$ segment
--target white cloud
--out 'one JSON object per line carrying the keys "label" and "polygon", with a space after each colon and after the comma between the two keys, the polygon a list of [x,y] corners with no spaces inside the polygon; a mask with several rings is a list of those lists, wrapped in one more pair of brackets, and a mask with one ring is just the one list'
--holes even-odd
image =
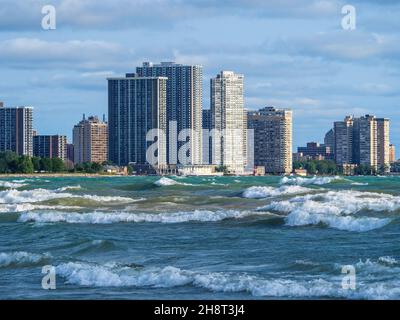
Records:
{"label": "white cloud", "polygon": [[97,69],[105,66],[116,65],[120,59],[129,59],[129,58],[119,44],[104,41],[82,40],[74,40],[62,42],[54,41],[47,41],[35,38],[17,38],[0,41],[0,59],[7,62],[7,67],[44,68],[48,66],[64,68],[83,69]]}

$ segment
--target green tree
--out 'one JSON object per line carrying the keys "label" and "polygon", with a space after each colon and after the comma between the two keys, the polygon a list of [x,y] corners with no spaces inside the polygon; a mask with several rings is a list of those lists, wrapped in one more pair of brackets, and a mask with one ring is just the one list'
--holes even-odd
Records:
{"label": "green tree", "polygon": [[30,174],[34,172],[34,168],[30,157],[26,156],[22,156],[18,158],[17,170],[14,172],[19,173],[26,174]]}
{"label": "green tree", "polygon": [[13,152],[9,151],[7,151],[0,154],[0,173],[15,173],[18,169],[18,164],[19,158],[17,154]]}
{"label": "green tree", "polygon": [[40,163],[40,170],[46,172],[52,172],[52,160],[49,158],[41,158]]}
{"label": "green tree", "polygon": [[41,169],[41,164],[40,160],[42,160],[38,157],[33,157],[32,160],[33,167],[35,172],[39,172]]}
{"label": "green tree", "polygon": [[306,163],[305,168],[306,169],[308,173],[313,175],[317,173],[317,167],[315,163],[316,162],[311,161]]}
{"label": "green tree", "polygon": [[63,160],[59,158],[53,158],[51,159],[52,165],[52,172],[61,172],[65,171],[65,165]]}

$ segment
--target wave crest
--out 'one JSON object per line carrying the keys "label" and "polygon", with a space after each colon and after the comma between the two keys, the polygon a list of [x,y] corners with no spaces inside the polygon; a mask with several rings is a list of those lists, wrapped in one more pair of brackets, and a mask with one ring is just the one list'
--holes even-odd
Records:
{"label": "wave crest", "polygon": [[201,272],[181,269],[173,266],[146,268],[139,268],[121,267],[117,264],[98,265],[86,263],[76,263],[72,262],[56,266],[57,274],[65,279],[65,283],[79,286],[102,287],[132,287],[171,288],[183,286],[191,286],[205,289],[214,292],[243,292],[258,297],[312,298],[342,298],[365,299],[379,299],[398,298],[400,290],[386,283],[384,289],[379,282],[360,286],[356,292],[341,289],[340,284],[336,278],[323,278],[313,277],[306,279],[266,278],[244,273],[220,272]]}
{"label": "wave crest", "polygon": [[290,177],[292,178],[287,177],[283,177],[280,182],[280,184],[285,184],[298,185],[300,186],[305,185],[322,185],[329,184],[335,181],[341,180],[341,177],[337,176],[333,177],[319,177],[315,176],[311,178],[295,177]]}
{"label": "wave crest", "polygon": [[287,225],[291,226],[314,225],[323,224],[336,229],[350,231],[364,232],[383,227],[392,221],[388,218],[383,219],[368,217],[355,218],[347,215],[355,214],[363,210],[378,211],[394,211],[400,209],[400,199],[391,195],[383,194],[356,192],[358,191],[330,191],[326,193],[312,194],[302,196],[298,196],[286,201],[275,201],[266,206],[258,209],[276,211],[288,214],[285,220]]}
{"label": "wave crest", "polygon": [[49,254],[37,254],[26,252],[20,251],[15,252],[7,253],[4,252],[0,253],[0,267],[8,267],[15,266],[20,267],[27,266],[36,265],[44,263],[49,260],[50,256]]}
{"label": "wave crest", "polygon": [[101,224],[124,223],[130,223],[128,222],[139,223],[147,222],[156,223],[173,223],[196,222],[216,222],[228,219],[238,219],[248,217],[254,215],[268,215],[270,213],[246,211],[236,211],[232,210],[215,212],[202,210],[196,210],[191,212],[178,212],[153,214],[141,213],[117,212],[106,213],[100,212],[85,213],[65,212],[30,212],[22,213],[17,221],[22,222],[56,223],[61,222],[75,224]]}
{"label": "wave crest", "polygon": [[25,186],[28,185],[23,183],[17,182],[1,181],[0,182],[0,187],[4,188],[13,189],[17,189]]}
{"label": "wave crest", "polygon": [[135,201],[135,199],[117,196],[104,196],[92,195],[82,194],[84,195],[67,193],[56,190],[41,189],[25,190],[21,191],[13,189],[12,190],[0,191],[0,204],[11,204],[30,203],[41,202],[50,200],[54,199],[73,198],[80,198],[94,201],[99,202],[122,202],[126,203]]}
{"label": "wave crest", "polygon": [[174,180],[170,178],[165,177],[161,177],[160,179],[154,182],[155,185],[160,187],[164,186],[168,186],[181,185],[192,186],[192,184],[180,182]]}
{"label": "wave crest", "polygon": [[243,197],[253,199],[259,199],[263,198],[274,197],[283,195],[296,194],[306,193],[313,190],[311,189],[300,186],[294,185],[292,186],[283,186],[276,188],[269,186],[253,186],[246,189],[243,193]]}

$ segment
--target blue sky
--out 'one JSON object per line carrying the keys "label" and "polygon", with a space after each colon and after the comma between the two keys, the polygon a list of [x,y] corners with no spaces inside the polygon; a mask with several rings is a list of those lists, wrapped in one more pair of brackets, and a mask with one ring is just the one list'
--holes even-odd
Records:
{"label": "blue sky", "polygon": [[[368,113],[391,118],[391,141],[400,148],[400,1],[322,0],[104,0],[0,0],[0,98],[7,106],[30,105],[35,107],[35,128],[42,134],[67,134],[70,138],[73,125],[81,119],[83,113],[101,115],[107,112],[107,86],[106,77],[131,72],[143,61],[173,61],[190,64],[201,64],[204,68],[204,108],[209,108],[209,79],[223,69],[245,74],[245,104],[248,109],[257,109],[271,104],[294,110],[294,148],[309,141],[320,141],[335,120],[341,120],[347,114],[362,115]],[[53,4],[57,10],[57,30],[45,31],[41,29],[42,5]],[[341,7],[349,3],[357,9],[357,23],[355,31],[343,30],[341,26]]]}

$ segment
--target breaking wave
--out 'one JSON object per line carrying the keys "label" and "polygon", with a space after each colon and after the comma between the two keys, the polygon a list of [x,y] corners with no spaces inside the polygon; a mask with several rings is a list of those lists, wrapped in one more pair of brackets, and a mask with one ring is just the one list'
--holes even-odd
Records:
{"label": "breaking wave", "polygon": [[363,210],[375,211],[379,212],[386,211],[392,212],[400,209],[400,198],[392,195],[352,191],[330,191],[326,193],[312,194],[295,197],[289,200],[273,202],[258,210],[270,210],[289,214],[285,218],[286,224],[290,226],[315,225],[322,224],[341,230],[362,232],[380,228],[390,223],[392,220],[388,218],[379,219],[381,218],[364,217],[356,218],[349,215],[358,213]]}
{"label": "breaking wave", "polygon": [[83,188],[79,185],[75,185],[77,186],[67,186],[56,189],[56,191],[61,192],[67,191],[70,190],[79,190]]}
{"label": "breaking wave", "polygon": [[333,278],[321,278],[313,277],[306,279],[289,279],[276,277],[272,278],[264,278],[243,273],[217,272],[201,272],[186,270],[171,266],[160,268],[140,268],[120,267],[116,264],[100,265],[94,264],[69,262],[56,267],[57,274],[64,278],[65,284],[94,287],[130,287],[171,288],[183,286],[191,286],[205,289],[214,292],[234,293],[239,292],[247,293],[256,297],[319,298],[343,298],[366,299],[381,299],[398,297],[400,293],[400,288],[396,288],[391,284],[385,284],[386,288],[382,288],[381,284],[372,284],[360,288],[355,292],[341,289],[340,280]]}
{"label": "breaking wave", "polygon": [[18,267],[22,267],[41,264],[49,260],[50,255],[46,254],[37,254],[25,252],[18,252],[4,253],[5,252],[0,253],[0,268],[15,266]]}
{"label": "breaking wave", "polygon": [[332,177],[317,177],[315,176],[311,178],[295,177],[290,177],[292,178],[287,177],[283,177],[280,182],[280,183],[284,185],[284,184],[299,185],[299,186],[306,185],[325,185],[333,182],[334,181],[341,180],[342,178],[338,176]]}
{"label": "breaking wave", "polygon": [[0,191],[0,204],[7,204],[30,203],[46,201],[54,199],[69,198],[81,198],[94,201],[101,202],[132,202],[136,200],[130,198],[115,196],[108,196],[86,195],[87,194],[82,195],[60,192],[56,190],[38,189],[18,191],[20,190],[11,189],[13,190]]}
{"label": "breaking wave", "polygon": [[26,184],[19,182],[0,181],[0,187],[4,188],[15,189],[23,187],[27,185],[28,184]]}
{"label": "breaking wave", "polygon": [[196,222],[216,222],[228,219],[238,219],[256,215],[269,215],[269,213],[254,212],[248,211],[233,211],[235,210],[211,212],[211,211],[196,210],[191,212],[179,212],[154,214],[140,213],[118,212],[105,213],[101,212],[83,213],[61,212],[27,212],[21,214],[18,220],[20,222],[28,222],[51,223],[62,222],[76,224],[101,224],[124,223],[141,223],[145,222],[158,223],[173,223]]}
{"label": "breaking wave", "polygon": [[75,206],[71,206],[53,205],[55,206],[47,205],[42,205],[27,203],[23,203],[19,204],[0,204],[0,213],[16,213],[28,211],[39,210],[75,210],[80,209],[83,207]]}
{"label": "breaking wave", "polygon": [[331,216],[323,214],[311,214],[308,212],[300,210],[296,210],[291,213],[285,218],[286,225],[291,226],[295,226],[316,225],[323,224],[329,227],[345,231],[364,232],[380,228],[390,223],[392,219],[366,218],[368,217],[360,218],[355,218],[348,216]]}
{"label": "breaking wave", "polygon": [[157,186],[167,186],[180,185],[184,185],[191,186],[192,184],[185,183],[176,181],[170,178],[164,177],[163,177],[153,183]]}
{"label": "breaking wave", "polygon": [[300,186],[295,185],[293,186],[283,186],[276,188],[268,186],[255,186],[247,188],[243,193],[243,197],[253,199],[258,199],[278,196],[292,194],[297,194],[306,193],[313,190],[311,189]]}

